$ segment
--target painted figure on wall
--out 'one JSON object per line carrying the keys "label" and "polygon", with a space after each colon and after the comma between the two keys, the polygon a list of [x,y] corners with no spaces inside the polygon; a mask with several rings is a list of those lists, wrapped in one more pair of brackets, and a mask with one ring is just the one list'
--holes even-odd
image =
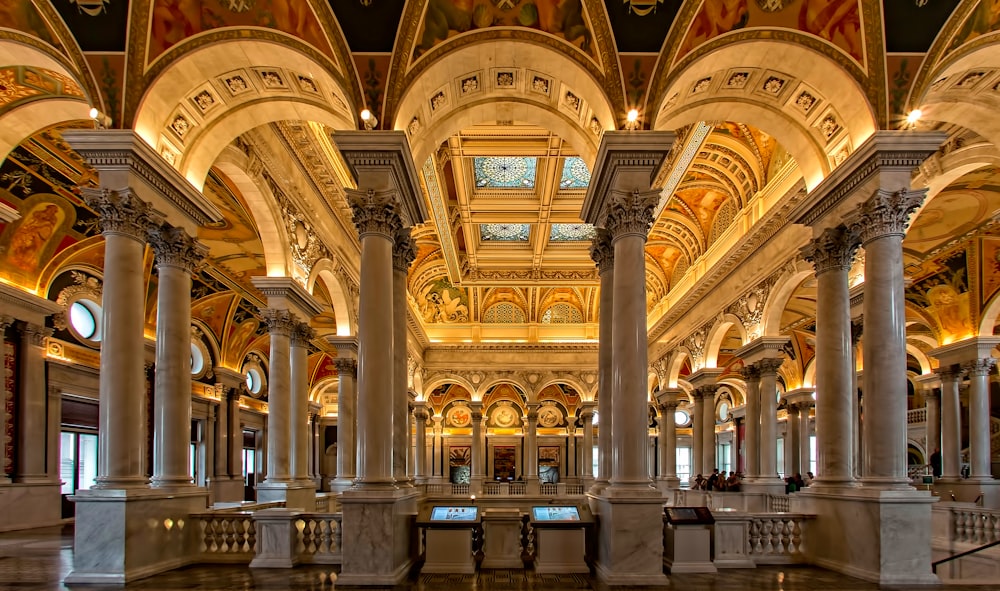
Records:
{"label": "painted figure on wall", "polygon": [[949,47],[949,51],[977,37],[994,31],[1000,28],[1000,0],[981,0],[953,39]]}
{"label": "painted figure on wall", "polygon": [[693,20],[685,41],[677,55],[682,56],[703,43],[717,36],[745,27],[749,18],[747,0],[706,0]]}
{"label": "painted figure on wall", "polygon": [[63,212],[57,205],[50,203],[40,203],[27,215],[12,237],[8,253],[8,261],[17,268],[26,271],[33,271],[40,263],[40,254],[64,218]]}
{"label": "painted figure on wall", "polygon": [[799,27],[803,30],[835,43],[845,46],[849,54],[858,58],[862,55],[861,40],[861,26],[858,2],[854,0],[804,0],[799,16]]}

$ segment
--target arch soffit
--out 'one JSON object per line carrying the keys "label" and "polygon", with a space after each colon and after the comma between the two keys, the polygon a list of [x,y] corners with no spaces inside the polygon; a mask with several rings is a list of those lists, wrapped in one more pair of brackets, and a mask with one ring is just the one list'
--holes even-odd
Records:
{"label": "arch soffit", "polygon": [[477,395],[477,390],[468,379],[457,374],[448,373],[435,376],[430,379],[425,381],[423,391],[424,389],[423,399],[428,400],[431,393],[437,388],[446,384],[455,384],[464,388],[468,393],[472,401],[481,400],[481,396]]}
{"label": "arch soffit", "polygon": [[320,380],[313,384],[309,392],[309,402],[321,403],[320,396],[328,391],[333,391],[338,390],[339,386],[338,378],[336,376],[332,377],[327,377]]}
{"label": "arch soffit", "polygon": [[6,66],[17,65],[34,66],[56,71],[73,79],[83,90],[89,104],[98,107],[102,112],[107,110],[104,94],[99,91],[98,86],[89,65],[70,31],[53,6],[48,3],[40,2],[33,5],[39,10],[63,46],[65,53],[61,53],[49,44],[31,35],[12,29],[0,30],[0,65]]}
{"label": "arch soffit", "polygon": [[[668,361],[667,366],[667,374],[666,387],[676,388],[681,386],[682,380],[679,378],[680,372],[686,360],[691,359],[690,351],[685,347],[681,346],[676,349]],[[688,384],[687,389],[690,390],[690,384]],[[687,383],[685,379],[683,383]]]}
{"label": "arch soffit", "polygon": [[536,402],[536,392],[520,383],[507,377],[497,377],[499,378],[488,379],[484,381],[475,393],[473,397],[473,401],[482,401],[485,395],[494,387],[501,384],[506,384],[510,385],[524,396],[527,402]]}
{"label": "arch soffit", "polygon": [[290,268],[288,241],[283,224],[279,223],[280,212],[276,211],[277,202],[264,183],[258,183],[247,171],[249,164],[247,156],[236,147],[229,147],[222,151],[215,163],[215,167],[225,174],[240,191],[248,206],[248,212],[252,217],[265,254],[265,264],[268,276],[287,276]]}
{"label": "arch soffit", "polygon": [[717,367],[718,356],[723,341],[730,330],[735,326],[740,334],[741,345],[747,343],[747,332],[740,319],[734,315],[726,313],[712,328],[706,340],[705,367],[709,368],[713,368]]}
{"label": "arch soffit", "polygon": [[920,365],[922,375],[930,373],[932,370],[931,362],[925,353],[911,343],[906,343],[905,347],[908,354],[913,356],[917,360]]}
{"label": "arch soffit", "polygon": [[733,397],[732,403],[734,407],[744,406],[746,401],[746,386],[744,381],[738,378],[732,377],[728,377],[719,381],[719,385],[728,387],[728,388]]}
{"label": "arch soffit", "polygon": [[582,402],[587,401],[587,394],[590,389],[577,379],[570,376],[561,376],[540,382],[536,390],[539,393],[549,386],[561,384],[568,385],[574,389]]}
{"label": "arch soffit", "polygon": [[352,324],[349,311],[353,308],[347,294],[350,292],[345,289],[337,275],[335,263],[329,259],[323,259],[314,264],[307,282],[307,290],[312,294],[317,281],[322,281],[332,299],[333,311],[336,321],[338,336],[349,336],[355,334],[355,328]]}
{"label": "arch soffit", "polygon": [[764,330],[762,336],[780,336],[781,324],[781,317],[786,306],[797,288],[806,280],[814,275],[814,271],[809,264],[804,261],[796,261],[794,269],[790,269],[780,277],[769,295],[762,315],[761,324]]}
{"label": "arch soffit", "polygon": [[206,323],[199,319],[192,318],[191,322],[192,326],[197,327],[205,337],[203,341],[209,349],[216,367],[221,365],[223,360],[221,346],[218,337]]}

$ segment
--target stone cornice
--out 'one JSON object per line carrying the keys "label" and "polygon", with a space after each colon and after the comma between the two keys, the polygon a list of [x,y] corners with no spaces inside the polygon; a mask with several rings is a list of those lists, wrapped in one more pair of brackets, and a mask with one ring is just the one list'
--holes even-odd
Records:
{"label": "stone cornice", "polygon": [[784,349],[790,341],[790,338],[786,336],[775,337],[765,336],[752,341],[734,352],[734,356],[743,360],[745,364],[749,364],[768,359],[780,359]]}
{"label": "stone cornice", "polygon": [[239,371],[224,367],[216,367],[213,369],[217,382],[228,388],[238,388],[246,383],[246,375]]}
{"label": "stone cornice", "polygon": [[606,202],[612,189],[630,193],[635,190],[644,191],[649,190],[660,166],[667,161],[667,156],[676,138],[674,132],[632,131],[607,131],[603,135],[581,212],[581,218],[588,223],[603,227],[603,223],[606,212]]}
{"label": "stone cornice", "polygon": [[694,372],[687,377],[687,381],[696,389],[703,387],[709,386],[713,387],[717,385],[718,378],[723,374],[725,370],[721,368],[703,368]]}
{"label": "stone cornice", "polygon": [[816,402],[813,397],[815,390],[812,388],[800,388],[787,391],[782,398],[788,402],[788,404],[805,404],[812,405]]}
{"label": "stone cornice", "polygon": [[879,171],[911,173],[929,156],[937,151],[947,138],[944,132],[877,131],[838,167],[810,192],[807,198],[792,213],[790,218],[793,223],[813,225],[862,187]]}
{"label": "stone cornice", "polygon": [[446,344],[432,344],[425,352],[437,351],[460,352],[498,351],[515,352],[527,350],[532,351],[582,351],[596,353],[599,347],[597,343],[529,343],[499,342],[497,343],[464,343],[452,345]]}
{"label": "stone cornice", "polygon": [[108,172],[113,178],[123,173],[142,181],[187,220],[199,226],[221,221],[224,215],[208,199],[140,137],[132,130],[66,130],[62,135],[74,150],[83,156],[87,163],[102,175],[102,186],[114,189],[122,189],[126,186],[107,186],[105,176]]}
{"label": "stone cornice", "polygon": [[299,313],[307,320],[321,313],[324,309],[319,302],[295,280],[287,277],[268,277],[253,277],[251,280],[256,289],[260,291],[266,298],[268,307],[273,308],[281,308],[290,307],[291,311]]}
{"label": "stone cornice", "polygon": [[334,349],[339,357],[350,358],[356,358],[358,351],[358,340],[356,336],[347,336],[325,335],[321,340]]}
{"label": "stone cornice", "polygon": [[334,143],[340,151],[360,190],[394,190],[399,199],[400,214],[406,226],[413,226],[427,221],[429,217],[419,185],[419,180],[405,133],[401,131],[338,131],[331,136]]}
{"label": "stone cornice", "polygon": [[12,285],[0,282],[0,302],[5,310],[17,319],[29,322],[42,323],[45,317],[64,311],[62,306],[50,300],[22,290]]}
{"label": "stone cornice", "polygon": [[1000,343],[1000,337],[992,336],[985,337],[980,336],[970,338],[933,349],[928,352],[929,356],[938,359],[942,367],[979,359],[991,359],[991,353]]}

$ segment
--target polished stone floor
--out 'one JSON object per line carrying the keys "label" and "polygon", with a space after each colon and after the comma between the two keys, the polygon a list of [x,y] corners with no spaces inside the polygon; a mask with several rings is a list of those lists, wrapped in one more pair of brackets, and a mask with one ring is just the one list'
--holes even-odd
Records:
{"label": "polished stone floor", "polygon": [[[186,568],[155,576],[127,585],[126,590],[163,591],[330,591],[346,588],[336,585],[336,568],[311,566],[287,570],[255,569],[233,566],[207,565]],[[0,533],[0,591],[63,591],[68,590],[102,591],[108,587],[94,585],[67,587],[60,582],[72,568],[72,531],[68,528]],[[677,589],[687,591],[812,591],[865,591],[879,589],[876,585],[813,567],[764,567],[755,569],[724,570],[717,575],[675,575],[669,577],[669,585],[658,589]],[[515,570],[490,570],[471,575],[421,575],[393,591],[555,591],[586,590],[605,591],[587,575],[537,575],[531,571]],[[967,586],[939,586],[932,589],[946,591],[971,588]],[[1000,580],[997,585],[975,587],[1000,591]]]}

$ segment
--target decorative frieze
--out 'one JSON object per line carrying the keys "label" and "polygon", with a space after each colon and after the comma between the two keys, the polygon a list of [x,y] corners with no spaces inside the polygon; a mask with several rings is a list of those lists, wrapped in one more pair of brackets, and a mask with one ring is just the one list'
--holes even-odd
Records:
{"label": "decorative frieze", "polygon": [[852,260],[859,245],[856,233],[842,225],[824,230],[820,237],[814,239],[806,246],[800,249],[800,253],[805,259],[814,264],[816,275],[833,270],[849,271]]}
{"label": "decorative frieze", "polygon": [[145,243],[148,228],[162,225],[162,216],[147,203],[137,197],[130,188],[118,190],[83,187],[80,193],[88,207],[97,212],[100,218],[100,227],[103,234],[117,234]]}

